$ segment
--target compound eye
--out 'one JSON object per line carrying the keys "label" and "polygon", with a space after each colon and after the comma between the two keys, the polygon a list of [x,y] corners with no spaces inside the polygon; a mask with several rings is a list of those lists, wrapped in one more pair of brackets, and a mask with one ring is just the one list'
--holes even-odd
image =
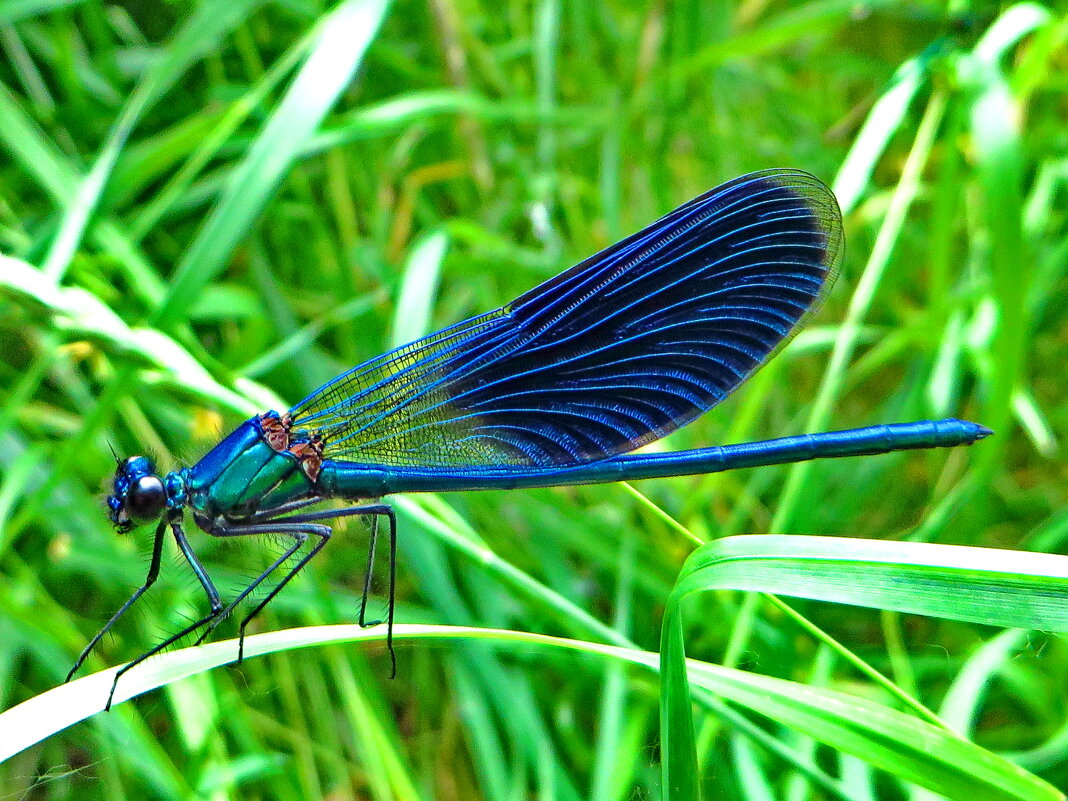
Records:
{"label": "compound eye", "polygon": [[154,475],[140,477],[129,488],[125,501],[125,506],[131,517],[143,520],[147,520],[157,517],[163,509],[166,503],[166,491],[160,478]]}

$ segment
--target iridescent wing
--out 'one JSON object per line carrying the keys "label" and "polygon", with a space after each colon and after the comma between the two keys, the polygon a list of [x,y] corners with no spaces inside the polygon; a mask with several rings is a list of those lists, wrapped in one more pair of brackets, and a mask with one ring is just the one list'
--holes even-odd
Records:
{"label": "iridescent wing", "polygon": [[319,433],[327,459],[380,466],[457,469],[556,467],[585,463],[633,450],[684,425],[728,396],[797,331],[803,319],[817,307],[834,280],[844,247],[839,208],[828,187],[800,170],[773,170],[742,176],[691,201],[655,223],[533,289],[499,310],[469,319],[360,365],[326,384],[291,410],[294,428]]}

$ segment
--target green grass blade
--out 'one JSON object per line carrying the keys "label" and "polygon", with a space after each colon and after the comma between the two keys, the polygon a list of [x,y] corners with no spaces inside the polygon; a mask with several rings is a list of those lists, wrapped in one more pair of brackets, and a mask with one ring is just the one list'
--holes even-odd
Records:
{"label": "green grass blade", "polygon": [[0,290],[5,290],[27,305],[40,304],[47,310],[47,316],[57,328],[75,336],[90,337],[104,342],[118,351],[142,358],[158,369],[165,383],[170,383],[229,408],[240,414],[252,414],[262,407],[283,408],[284,404],[270,390],[246,380],[240,382],[240,393],[218,383],[202,365],[178,342],[156,329],[131,327],[95,296],[80,287],[59,287],[40,271],[17,259],[0,255]]}
{"label": "green grass blade", "polygon": [[[0,127],[0,142],[35,180],[38,185],[63,207],[73,203],[78,185],[78,175],[72,163],[53,142],[49,141],[35,123],[5,86],[0,83],[0,118],[5,122]],[[157,303],[161,294],[158,276],[142,255],[128,239],[122,229],[114,221],[100,220],[95,227],[96,238],[104,250],[121,262],[130,274],[131,281],[137,292],[149,302]]]}
{"label": "green grass blade", "polygon": [[[830,360],[806,423],[806,430],[817,431],[825,428],[843,388],[848,365],[857,346],[863,322],[871,309],[878,289],[889,267],[894,250],[902,234],[911,207],[919,192],[922,171],[935,145],[947,102],[945,94],[936,92],[929,101],[911,149],[862,275],[851,298],[846,318],[835,341]],[[773,531],[788,530],[805,493],[812,471],[812,462],[803,462],[792,465],[771,527]]]}
{"label": "green grass blade", "polygon": [[74,175],[63,163],[53,144],[47,140],[43,132],[16,97],[4,84],[0,83],[0,118],[5,122],[0,127],[0,142],[23,166],[30,173],[36,177],[38,183],[57,199],[64,199],[73,192],[76,184]]}
{"label": "green grass blade", "polygon": [[431,330],[433,306],[439,283],[442,265],[448,245],[448,236],[443,232],[438,231],[430,234],[418,241],[413,247],[405,265],[393,323],[392,346],[398,347],[418,339]]}
{"label": "green grass blade", "polygon": [[[388,347],[401,322],[425,331],[496,307],[723,180],[766,166],[797,166],[833,182],[846,214],[847,253],[837,288],[809,329],[724,404],[653,447],[672,450],[804,433],[811,411],[832,427],[962,415],[998,429],[981,447],[818,463],[783,497],[787,466],[645,482],[634,492],[615,486],[399,497],[398,619],[546,632],[645,652],[658,650],[661,611],[692,548],[740,532],[838,533],[1068,553],[1068,499],[1060,443],[1068,416],[1065,385],[1068,155],[1064,130],[1066,10],[1054,3],[858,4],[850,0],[576,4],[550,0],[501,8],[450,0],[394,9],[361,58],[355,26],[338,51],[362,66],[303,142],[276,141],[281,177],[229,191],[341,3],[168,4],[0,0],[0,254],[0,328],[0,710],[52,688],[88,639],[144,579],[147,528],[116,538],[100,505],[116,455],[149,454],[162,470],[191,466],[251,411],[278,408]],[[240,671],[215,670],[70,729],[0,765],[0,788],[14,798],[96,801],[120,798],[301,800],[329,797],[459,799],[663,799],[656,676],[617,660],[545,655],[499,640],[405,647],[391,682],[382,646],[319,649],[252,660]],[[1068,788],[1068,638],[962,622],[730,591],[705,594],[681,627],[688,648],[723,665],[854,693],[1018,758],[1051,785]],[[884,737],[840,720],[817,741],[817,700],[786,729],[786,702],[747,701],[721,676],[700,691],[693,668],[699,787],[708,798],[926,799],[921,790],[825,741],[878,752],[880,736],[904,765],[928,765],[896,739],[941,744],[907,725]],[[337,525],[331,547],[265,609],[260,631],[353,620],[367,551],[364,520]],[[155,588],[100,646],[87,670],[138,654],[204,607],[198,586],[171,544]],[[228,600],[278,553],[273,541],[221,542],[187,519],[187,533]],[[402,271],[434,231],[449,236],[438,289]],[[176,281],[190,289],[165,327],[148,322]],[[382,608],[385,571],[380,547],[373,601]],[[207,218],[227,200],[233,230]],[[813,410],[834,341],[837,364]],[[990,798],[989,780],[972,780],[973,801]],[[631,603],[617,603],[629,564]],[[50,251],[60,286],[41,273]],[[63,226],[69,267],[53,242]]]}
{"label": "green grass blade", "polygon": [[163,57],[148,71],[127,102],[92,167],[81,181],[73,199],[65,206],[63,219],[43,266],[44,271],[54,282],[61,280],[75,252],[122,149],[139,120],[179,79],[204,54],[214,50],[219,40],[247,17],[250,10],[260,0],[208,0],[198,8],[170,43],[163,48]]}
{"label": "green grass blade", "polygon": [[925,62],[918,58],[905,62],[897,71],[887,89],[873,106],[837,174],[833,183],[833,190],[844,215],[848,215],[857,205],[869,185],[872,173],[891,139],[903,123],[915,97],[926,78]]}
{"label": "green grass blade", "polygon": [[681,571],[673,595],[679,599],[695,592],[717,589],[750,590],[1004,627],[1018,627],[1049,631],[1068,631],[1068,556],[941,544],[810,536],[768,535],[730,537],[707,544],[692,554]]}
{"label": "green grass blade", "polygon": [[[1011,401],[1024,369],[1030,332],[1026,300],[1031,276],[1020,271],[1020,261],[1030,262],[1029,244],[1024,236],[1024,143],[1021,136],[1018,100],[999,63],[1007,48],[1049,20],[1049,13],[1031,4],[1019,4],[1008,9],[991,25],[962,66],[962,71],[976,83],[975,99],[970,108],[971,133],[975,146],[977,183],[983,194],[982,210],[987,222],[989,268],[992,281],[991,300],[996,310],[988,347],[992,360],[989,371],[990,393],[984,415],[986,422],[996,430],[1004,429],[1011,416]],[[989,472],[1002,457],[1004,440],[982,454],[983,469]]]}
{"label": "green grass blade", "polygon": [[0,24],[9,25],[25,19],[42,15],[58,9],[81,4],[85,0],[0,0]]}
{"label": "green grass blade", "polygon": [[[698,781],[693,727],[685,663],[681,602],[691,594],[723,589],[754,590],[999,626],[1068,631],[1068,557],[925,543],[770,535],[729,537],[705,545],[693,553],[684,565],[666,608],[661,641],[662,666],[661,715],[664,782],[673,796],[698,798]],[[1018,775],[1006,765],[990,774],[997,790],[992,797],[1028,799],[1038,796],[1019,795]],[[927,782],[919,770],[909,780],[953,798],[968,798],[963,786]],[[867,751],[846,750],[884,768],[884,756],[877,748]]]}
{"label": "green grass blade", "polygon": [[[859,755],[898,776],[962,801],[977,798],[992,801],[1055,801],[1064,797],[1055,789],[1008,762],[954,734],[868,700],[824,689],[689,660],[681,664],[696,688],[798,729],[821,741]],[[116,668],[111,668],[50,690],[0,714],[0,761],[103,709]],[[654,671],[659,664],[656,653],[508,630],[420,625],[397,625],[393,636],[398,639],[462,640],[475,639],[507,645],[570,650],[612,660],[620,660]],[[114,701],[120,703],[155,688],[232,662],[236,656],[236,640],[183,649],[160,655],[127,674],[121,679]],[[381,640],[385,632],[350,625],[293,629],[248,637],[245,642],[246,660],[270,653],[336,643],[354,643]]]}
{"label": "green grass blade", "polygon": [[165,300],[153,317],[153,324],[167,330],[183,319],[199,292],[224,266],[239,242],[251,229],[260,212],[300,154],[306,142],[349,84],[383,21],[388,5],[387,0],[348,0],[339,5],[324,21],[307,59],[280,103],[228,181],[223,194],[179,263]]}

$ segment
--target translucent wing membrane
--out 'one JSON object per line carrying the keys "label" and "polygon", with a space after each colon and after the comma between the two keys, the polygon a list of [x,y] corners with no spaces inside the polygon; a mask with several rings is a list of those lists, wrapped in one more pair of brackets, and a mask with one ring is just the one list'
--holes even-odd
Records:
{"label": "translucent wing membrane", "polygon": [[840,213],[830,189],[802,171],[774,170],[743,176],[702,195],[644,229],[535,288],[502,309],[467,320],[358,366],[316,391],[290,411],[294,426],[322,436],[325,458],[371,465],[454,468],[558,467],[592,461],[633,450],[689,422],[730,394],[797,331],[802,320],[818,306],[834,279],[844,246]]}

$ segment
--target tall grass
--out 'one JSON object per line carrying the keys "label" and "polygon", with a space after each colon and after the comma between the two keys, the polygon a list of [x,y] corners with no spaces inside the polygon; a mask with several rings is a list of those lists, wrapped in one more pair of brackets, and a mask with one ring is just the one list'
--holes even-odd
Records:
{"label": "tall grass", "polygon": [[[1010,559],[947,566],[929,549],[910,575],[852,571],[851,558],[878,559],[862,538],[1064,552],[1068,477],[1057,449],[1068,424],[1065,381],[1068,141],[1068,14],[1051,4],[739,3],[392,3],[377,0],[276,4],[215,0],[166,6],[0,0],[0,702],[4,710],[58,685],[87,639],[145,577],[148,530],[116,538],[100,505],[115,453],[149,453],[164,469],[193,461],[255,410],[285,408],[343,369],[433,328],[494,307],[722,180],[764,166],[800,166],[833,184],[845,213],[848,249],[839,284],[809,329],[722,407],[670,437],[663,448],[683,448],[879,422],[959,415],[998,431],[974,449],[904,454],[622,485],[397,498],[401,527],[399,677],[391,682],[381,631],[320,630],[319,647],[295,650],[299,632],[259,641],[264,655],[209,672],[229,655],[201,648],[190,677],[57,733],[0,764],[0,797],[63,799],[677,799],[662,783],[656,651],[676,577],[701,585],[677,625],[692,664],[696,785],[708,799],[930,799],[929,789],[969,799],[1051,797],[1068,786],[1068,649],[1057,634],[1005,632],[995,626],[1053,627],[1064,584],[1002,584],[981,598],[957,570],[1009,571]],[[366,555],[366,528],[352,521],[259,620],[259,632],[355,621]],[[698,541],[750,558],[781,541],[719,540],[733,534],[843,535],[841,566],[828,546],[790,582],[760,585],[796,596],[862,603],[869,587],[884,611],[735,592],[702,572],[720,549],[687,559]],[[169,550],[160,582],[90,661],[89,671],[125,661],[202,611],[204,599],[189,569]],[[194,545],[229,595],[280,552],[277,542],[231,544],[197,536]],[[864,592],[833,595],[817,589],[845,574]],[[775,556],[791,571],[803,556],[785,545]]]}

